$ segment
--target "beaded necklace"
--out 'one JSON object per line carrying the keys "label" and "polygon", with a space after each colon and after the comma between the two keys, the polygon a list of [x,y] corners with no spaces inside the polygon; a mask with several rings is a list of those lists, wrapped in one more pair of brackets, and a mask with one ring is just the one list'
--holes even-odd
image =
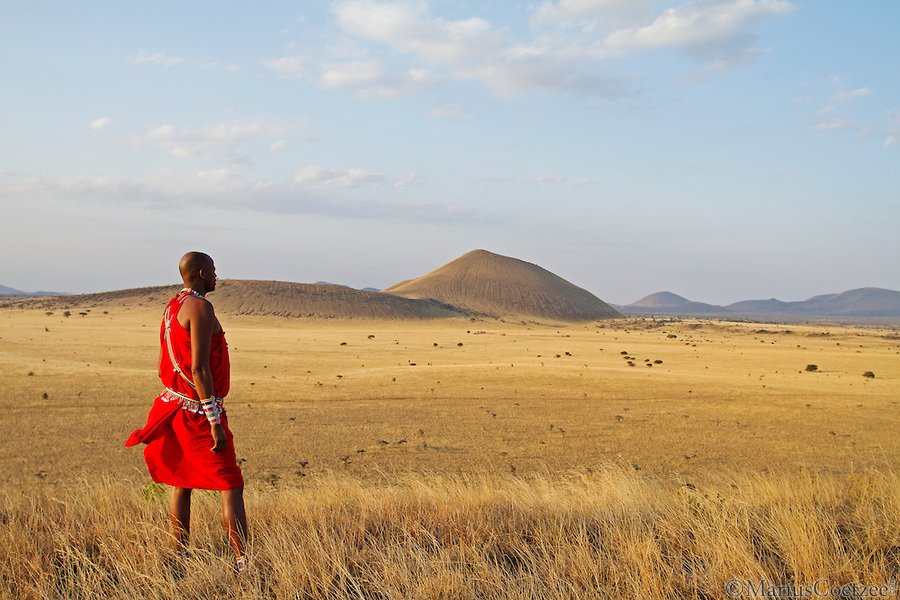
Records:
{"label": "beaded necklace", "polygon": [[205,299],[204,295],[191,288],[186,287],[181,290],[181,293],[196,297],[203,299]]}

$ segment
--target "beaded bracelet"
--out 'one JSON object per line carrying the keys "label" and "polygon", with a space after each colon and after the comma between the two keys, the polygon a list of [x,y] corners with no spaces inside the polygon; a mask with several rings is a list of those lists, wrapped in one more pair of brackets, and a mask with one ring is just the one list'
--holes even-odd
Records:
{"label": "beaded bracelet", "polygon": [[218,425],[221,421],[221,398],[211,396],[201,401],[201,406],[208,420],[211,425]]}

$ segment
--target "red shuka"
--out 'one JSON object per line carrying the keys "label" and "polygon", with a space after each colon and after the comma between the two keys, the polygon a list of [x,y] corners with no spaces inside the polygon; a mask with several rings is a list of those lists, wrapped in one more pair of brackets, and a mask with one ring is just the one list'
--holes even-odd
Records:
{"label": "red shuka", "polygon": [[[144,455],[149,472],[154,481],[182,488],[224,490],[239,488],[244,485],[242,473],[236,461],[233,439],[224,410],[221,415],[221,423],[228,437],[226,447],[218,453],[211,452],[213,441],[208,420],[202,410],[195,412],[184,408],[176,396],[165,391],[154,400],[144,428],[134,431],[125,443],[126,447],[145,442]],[[178,322],[177,315],[187,296],[179,294],[168,303],[166,313],[171,317],[169,333],[175,360],[185,377],[190,378],[192,361],[190,333]],[[230,388],[230,362],[223,330],[212,334],[209,365],[212,375],[215,396],[225,398]],[[160,329],[161,358],[160,378],[166,388],[195,400],[199,399],[197,392],[175,369],[170,356],[165,334],[165,316]]]}

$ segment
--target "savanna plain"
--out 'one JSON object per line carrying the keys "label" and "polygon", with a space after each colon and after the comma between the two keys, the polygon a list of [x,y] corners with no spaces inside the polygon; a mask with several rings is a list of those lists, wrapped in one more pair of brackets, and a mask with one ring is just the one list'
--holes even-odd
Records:
{"label": "savanna plain", "polygon": [[0,596],[8,598],[230,598],[698,598],[761,597],[757,584],[854,597],[896,597],[900,568],[900,336],[897,327],[759,323],[645,318],[561,324],[484,319],[396,321],[313,319],[221,315],[232,358],[232,388],[225,402],[247,486],[253,570],[234,576],[213,491],[195,495],[191,558],[176,558],[166,530],[166,489],[149,481],[140,450],[122,446],[129,433],[142,425],[160,386],[157,376],[159,307],[108,305],[70,309],[0,309]]}

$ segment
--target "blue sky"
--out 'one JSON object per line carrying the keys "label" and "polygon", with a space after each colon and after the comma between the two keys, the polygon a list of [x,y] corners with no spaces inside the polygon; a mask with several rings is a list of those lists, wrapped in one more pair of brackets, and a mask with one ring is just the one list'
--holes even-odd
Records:
{"label": "blue sky", "polygon": [[770,296],[791,300],[863,286],[900,288],[900,35],[900,3],[763,0],[680,2],[561,0],[526,2],[379,2],[348,0],[328,3],[4,2],[0,10],[0,111],[0,283],[21,289],[93,291],[173,282],[179,255],[192,248],[213,254],[221,277],[333,282],[379,288],[426,272],[472,249],[483,248],[539,264],[611,302],[625,303],[662,289],[714,304]]}

